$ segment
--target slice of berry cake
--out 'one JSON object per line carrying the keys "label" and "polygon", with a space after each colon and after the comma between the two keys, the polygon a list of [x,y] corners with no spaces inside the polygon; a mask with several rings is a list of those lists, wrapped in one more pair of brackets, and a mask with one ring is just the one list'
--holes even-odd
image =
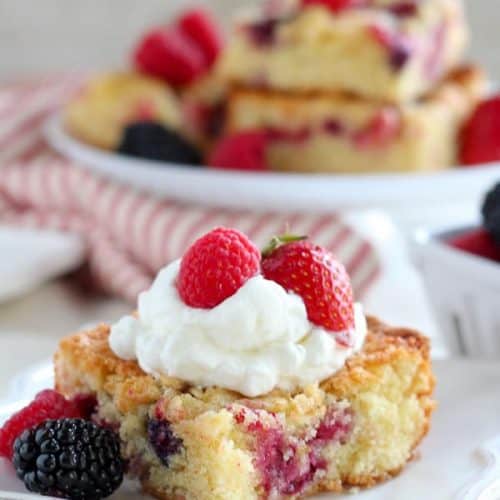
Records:
{"label": "slice of berry cake", "polygon": [[306,92],[336,89],[354,93],[367,98],[397,102],[413,100],[429,90],[461,61],[467,44],[468,34],[461,0],[373,0],[369,1],[297,0],[295,7],[283,12],[244,17],[238,22],[221,62],[221,69],[228,79],[240,85],[265,87],[277,90]]}
{"label": "slice of berry cake", "polygon": [[89,80],[78,95],[73,100],[69,102],[64,112],[64,124],[69,133],[76,138],[86,143],[103,149],[114,150],[119,146],[125,127],[129,124],[137,122],[152,121],[174,130],[179,130],[181,126],[181,109],[178,99],[171,88],[164,82],[148,76],[132,73],[110,73],[97,76]]}
{"label": "slice of berry cake", "polygon": [[245,236],[234,230],[218,228],[195,242],[180,261],[172,263],[161,272],[150,290],[140,296],[137,313],[111,326],[104,325],[63,339],[55,356],[56,387],[64,396],[95,395],[98,402],[93,419],[119,433],[129,475],[139,479],[146,491],[161,499],[210,500],[277,498],[300,498],[324,491],[339,492],[356,487],[368,487],[400,473],[429,429],[434,381],[429,358],[429,341],[415,331],[390,327],[373,318],[365,318],[361,306],[353,302],[350,282],[343,266],[326,250],[300,238],[277,238],[262,255]]}
{"label": "slice of berry cake", "polygon": [[[452,72],[434,91],[417,101],[400,104],[394,104],[362,99],[341,93],[331,92],[306,95],[241,88],[234,89],[228,98],[225,143],[243,133],[261,133],[265,145],[263,153],[266,167],[273,170],[332,173],[419,171],[436,170],[459,164],[459,137],[464,124],[485,92],[486,80],[482,71],[474,66],[464,66]],[[214,166],[224,166],[232,161],[215,159]],[[242,161],[241,155],[232,159],[233,167],[238,167]]]}

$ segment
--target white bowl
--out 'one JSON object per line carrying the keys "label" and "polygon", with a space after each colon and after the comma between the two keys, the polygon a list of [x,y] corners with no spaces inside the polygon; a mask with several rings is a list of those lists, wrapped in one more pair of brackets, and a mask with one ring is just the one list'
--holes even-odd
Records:
{"label": "white bowl", "polygon": [[287,173],[283,172],[249,172],[190,167],[130,157],[94,148],[71,137],[64,128],[60,114],[49,118],[45,126],[45,133],[48,141],[54,149],[66,157],[96,173],[150,192],[161,197],[191,203],[227,208],[265,211],[329,213],[342,210],[384,209],[403,227],[413,228],[432,223],[450,223],[461,220],[477,208],[484,193],[500,176],[500,162],[468,168],[455,168],[432,173],[391,173],[339,175]]}
{"label": "white bowl", "polygon": [[452,355],[491,359],[500,359],[500,264],[481,257],[466,253],[447,244],[447,240],[474,228],[467,227],[449,231],[433,233],[420,231],[416,238],[416,262],[421,271],[428,294],[444,338]]}

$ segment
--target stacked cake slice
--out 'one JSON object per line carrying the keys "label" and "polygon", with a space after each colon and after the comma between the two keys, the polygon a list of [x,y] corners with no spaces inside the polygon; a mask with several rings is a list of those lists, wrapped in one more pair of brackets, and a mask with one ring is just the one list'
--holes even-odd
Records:
{"label": "stacked cake slice", "polygon": [[226,130],[228,135],[247,130],[264,130],[267,134],[267,155],[270,166],[277,170],[329,172],[416,171],[443,168],[455,164],[459,130],[483,93],[484,77],[477,68],[460,66],[468,38],[463,9],[460,0],[434,0],[404,1],[384,0],[358,1],[302,0],[299,5],[247,18],[239,22],[221,63],[220,72],[231,83]]}

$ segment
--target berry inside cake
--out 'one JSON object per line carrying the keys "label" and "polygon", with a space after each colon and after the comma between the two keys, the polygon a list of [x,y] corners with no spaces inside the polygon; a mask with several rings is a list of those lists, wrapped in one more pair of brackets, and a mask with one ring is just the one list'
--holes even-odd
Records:
{"label": "berry inside cake", "polygon": [[428,340],[415,331],[390,327],[373,318],[365,318],[361,305],[354,303],[351,284],[344,268],[330,253],[305,239],[290,236],[275,238],[263,254],[240,232],[219,227],[195,242],[180,261],[173,262],[160,273],[151,289],[140,296],[137,312],[112,326],[105,325],[63,339],[55,356],[56,389],[68,397],[97,397],[93,421],[118,433],[128,475],[141,481],[144,490],[161,499],[220,499],[303,498],[322,491],[340,492],[355,487],[368,487],[399,473],[429,429],[434,381],[430,365]]}

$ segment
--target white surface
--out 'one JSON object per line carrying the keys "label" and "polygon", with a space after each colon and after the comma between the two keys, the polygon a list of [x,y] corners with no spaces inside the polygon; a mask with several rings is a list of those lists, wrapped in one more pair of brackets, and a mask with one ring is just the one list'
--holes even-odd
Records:
{"label": "white surface", "polygon": [[30,291],[46,281],[72,270],[82,263],[84,258],[84,245],[78,237],[67,234],[58,233],[51,231],[37,231],[4,227],[0,227],[0,302],[10,300]]}
{"label": "white surface", "polygon": [[356,209],[383,208],[402,224],[418,225],[443,218],[445,222],[475,213],[480,199],[486,190],[500,177],[500,164],[444,171],[440,173],[424,174],[332,175],[311,175],[287,173],[254,173],[179,166],[128,157],[90,147],[70,137],[64,130],[59,116],[54,116],[46,123],[46,136],[55,149],[92,170],[106,176],[165,197],[212,206],[222,206],[239,209],[322,212]]}
{"label": "white surface", "polygon": [[410,261],[406,239],[386,215],[378,211],[368,211],[370,212],[352,213],[345,217],[345,221],[354,227],[360,234],[365,236],[375,248],[381,260],[381,274],[363,301],[365,311],[384,319],[389,324],[410,326],[423,332],[432,339],[432,351],[433,357],[438,358],[446,357],[448,353],[432,312],[420,273],[415,268]]}
{"label": "white surface", "polygon": [[51,358],[60,338],[80,329],[83,324],[114,321],[131,310],[131,306],[121,301],[99,297],[91,298],[79,294],[68,283],[57,281],[43,286],[21,298],[0,305],[0,399],[4,398],[10,381],[14,375],[22,370],[35,366],[42,360]]}
{"label": "white surface", "polygon": [[452,355],[494,359],[500,358],[500,264],[463,252],[443,243],[442,237],[452,236],[472,229],[464,227],[452,232],[445,233],[441,232],[433,233],[422,231],[417,235],[416,260],[423,273],[424,281],[436,314],[445,343]]}
{"label": "white surface", "polygon": [[[497,420],[500,409],[500,365],[474,362],[442,361],[434,363],[438,382],[436,399],[440,402],[432,423],[430,435],[424,440],[419,458],[412,462],[403,473],[393,480],[373,489],[361,492],[357,495],[323,495],[315,498],[319,499],[402,500],[498,500],[498,480],[500,476],[500,427]],[[40,369],[23,374],[15,382],[16,399],[29,399],[38,389],[51,386],[50,363],[46,363]],[[0,462],[0,490],[6,490],[11,493],[0,493],[0,498],[23,498],[16,495],[25,491],[22,484],[15,479],[13,470],[8,464]],[[136,493],[136,484],[127,484],[113,498],[117,499],[127,498],[137,500],[145,496]],[[8,416],[14,409],[12,400],[5,401],[0,410],[0,419]]]}

